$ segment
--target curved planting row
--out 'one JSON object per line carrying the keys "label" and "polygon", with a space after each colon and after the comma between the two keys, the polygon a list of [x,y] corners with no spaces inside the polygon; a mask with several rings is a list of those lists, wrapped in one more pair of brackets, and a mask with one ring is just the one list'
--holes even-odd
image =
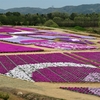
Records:
{"label": "curved planting row", "polygon": [[82,67],[73,67],[67,66],[69,67],[62,66],[64,67],[49,67],[37,70],[36,71],[32,73],[32,79],[37,82],[46,82],[44,81],[49,82],[100,82],[100,76],[99,78],[100,74],[100,70],[96,68],[90,68],[86,67],[88,68]]}
{"label": "curved planting row", "polygon": [[[66,66],[66,62],[68,67],[69,65],[67,64],[70,64],[70,66],[75,66],[75,64],[78,64],[76,66],[86,66],[86,63],[83,63],[83,62],[70,57],[66,55],[64,55],[60,53],[51,53],[47,54],[29,54],[15,55],[9,55],[3,56],[5,55],[1,56],[0,57],[0,62],[3,67],[4,65],[4,68],[13,68],[19,65],[30,64],[46,63],[56,63],[54,62],[58,63],[57,62],[60,64],[55,66],[59,66]],[[91,65],[87,65],[87,67],[91,67],[95,68],[95,67]],[[8,69],[8,71],[10,70],[12,69]],[[52,66],[54,65],[49,65]],[[61,61],[61,65],[60,63]],[[63,62],[63,65],[62,64]]]}
{"label": "curved planting row", "polygon": [[95,95],[100,97],[100,88],[96,88],[84,87],[60,87],[61,89],[68,90],[72,91],[86,94]]}
{"label": "curved planting row", "polygon": [[70,57],[62,54],[60,53],[52,53],[50,54],[36,54],[18,55],[12,55],[0,56],[0,73],[5,74],[8,76],[10,76],[16,78],[24,79],[25,80],[47,82],[89,82],[87,81],[96,82],[100,82],[100,80],[99,78],[95,78],[99,76],[100,70],[94,66],[92,65],[88,65],[80,61]]}

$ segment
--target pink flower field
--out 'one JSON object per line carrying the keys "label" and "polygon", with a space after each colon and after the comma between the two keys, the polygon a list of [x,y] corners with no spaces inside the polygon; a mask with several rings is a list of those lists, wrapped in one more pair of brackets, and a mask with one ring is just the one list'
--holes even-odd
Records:
{"label": "pink flower field", "polygon": [[[70,92],[68,91],[72,91],[72,95],[75,92],[88,95],[96,96],[100,97],[100,87],[92,87],[93,84],[99,84],[100,82],[100,46],[99,42],[100,38],[98,37],[86,35],[71,33],[67,32],[58,30],[59,29],[49,30],[31,27],[21,26],[0,26],[0,72],[1,76],[5,76],[10,79],[16,79],[25,80],[21,82],[29,82],[28,87],[30,82],[31,83],[36,87],[35,83],[38,84],[37,86],[42,83],[41,88],[41,90],[39,85],[39,87],[40,93],[43,85],[48,89],[45,93],[50,90],[51,91],[53,91],[53,87],[48,87],[48,85],[52,85],[55,83],[54,87],[56,88],[56,91],[61,91],[62,88],[62,93],[66,93],[67,97],[68,96]],[[90,84],[91,86],[87,85]],[[83,85],[85,84],[86,86]]]}

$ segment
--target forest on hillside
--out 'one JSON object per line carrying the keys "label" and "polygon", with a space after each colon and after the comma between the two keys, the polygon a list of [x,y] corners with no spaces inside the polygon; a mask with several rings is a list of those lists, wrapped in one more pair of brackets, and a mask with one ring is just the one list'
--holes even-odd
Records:
{"label": "forest on hillside", "polygon": [[[84,14],[72,13],[70,14],[66,13],[54,12],[46,14],[37,14],[39,13],[33,14],[22,14],[18,12],[8,12],[6,13],[0,13],[0,25],[19,25],[34,26],[42,26],[55,27],[59,28],[58,27],[62,28],[71,27],[75,27],[77,26],[82,28],[80,29],[85,28],[87,28],[91,30],[92,29],[89,27],[93,27],[91,28],[93,29],[96,27],[96,28],[100,26],[100,14],[98,13]],[[91,31],[93,31],[98,33],[98,30],[93,30]]]}

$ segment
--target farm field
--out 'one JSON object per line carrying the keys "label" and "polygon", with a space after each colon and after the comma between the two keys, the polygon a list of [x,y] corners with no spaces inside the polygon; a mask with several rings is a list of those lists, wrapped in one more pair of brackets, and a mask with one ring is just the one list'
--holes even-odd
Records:
{"label": "farm field", "polygon": [[65,99],[68,100],[99,100],[100,94],[100,41],[100,37],[98,36],[90,36],[89,37],[90,33],[75,33],[65,32],[65,30],[56,29],[52,30],[39,29],[34,27],[17,26],[11,27],[13,26],[1,26],[0,29],[0,83],[0,87],[9,87],[24,90],[30,92],[38,93],[44,95],[52,97]]}

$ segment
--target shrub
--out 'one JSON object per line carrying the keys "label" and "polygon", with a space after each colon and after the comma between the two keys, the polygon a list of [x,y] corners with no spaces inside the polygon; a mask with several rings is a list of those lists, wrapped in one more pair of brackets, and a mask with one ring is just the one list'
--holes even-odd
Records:
{"label": "shrub", "polygon": [[56,23],[52,20],[47,20],[49,21],[46,21],[44,25],[50,27],[55,27],[55,28],[60,26],[56,25],[58,24]]}
{"label": "shrub", "polygon": [[74,29],[82,31],[85,31],[85,28],[79,26],[75,26]]}
{"label": "shrub", "polygon": [[8,100],[9,99],[9,95],[7,94],[0,94],[0,98],[4,100]]}

